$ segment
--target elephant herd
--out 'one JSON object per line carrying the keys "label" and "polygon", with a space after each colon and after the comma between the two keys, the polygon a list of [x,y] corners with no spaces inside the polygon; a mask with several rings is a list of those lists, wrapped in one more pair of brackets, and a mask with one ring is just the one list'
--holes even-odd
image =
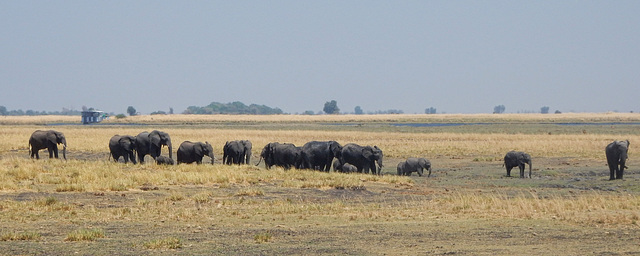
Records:
{"label": "elephant herd", "polygon": [[381,149],[376,146],[362,146],[352,143],[341,146],[337,141],[312,141],[305,143],[301,148],[290,143],[282,143],[276,142],[268,143],[261,151],[259,164],[263,159],[268,170],[273,166],[278,166],[287,169],[293,168],[302,169],[310,169],[328,172],[333,165],[335,171],[344,172],[349,172],[370,173],[380,175],[383,165],[383,153]]}
{"label": "elephant herd", "polygon": [[[376,146],[363,146],[353,143],[342,145],[335,141],[310,141],[299,147],[289,143],[272,142],[264,146],[260,154],[258,165],[263,161],[267,169],[276,166],[284,168],[310,169],[329,172],[331,167],[336,171],[345,173],[354,172],[380,175],[383,167],[383,151]],[[136,136],[126,135],[114,135],[109,141],[110,158],[117,162],[119,158],[123,156],[125,164],[129,161],[136,164],[136,152],[138,161],[143,165],[145,156],[149,155],[159,164],[173,165],[172,146],[169,134],[155,130],[151,132],[142,132]],[[52,130],[45,131],[37,130],[31,136],[29,140],[29,151],[31,158],[39,159],[38,150],[48,149],[49,158],[58,158],[58,145],[63,144],[62,156],[65,160],[67,143],[63,133]],[[628,156],[629,140],[624,141],[615,141],[606,146],[605,150],[607,161],[610,171],[610,180],[622,179]],[[176,163],[194,163],[201,164],[204,156],[209,156],[212,165],[214,161],[213,146],[207,142],[197,142],[185,141],[180,144],[176,154]],[[252,145],[248,140],[227,141],[223,147],[223,163],[228,165],[235,164],[250,164]],[[525,165],[529,165],[529,179],[532,174],[532,158],[528,153],[517,151],[510,151],[504,157],[504,164],[507,172],[507,176],[511,176],[511,171],[514,167],[518,167],[520,171],[520,178],[525,178]],[[424,169],[428,171],[427,178],[431,175],[432,169],[430,161],[424,158],[415,158],[411,157],[397,164],[397,174],[409,176],[416,171],[420,177],[424,174]],[[168,146],[169,157],[160,155],[162,146]]]}

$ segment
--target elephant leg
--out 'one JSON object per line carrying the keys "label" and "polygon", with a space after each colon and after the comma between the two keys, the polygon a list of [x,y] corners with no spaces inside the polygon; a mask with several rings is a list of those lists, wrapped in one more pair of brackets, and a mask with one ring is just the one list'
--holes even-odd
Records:
{"label": "elephant leg", "polygon": [[617,168],[613,167],[610,166],[610,180],[615,180],[616,176],[616,172],[618,171],[614,170]]}
{"label": "elephant leg", "polygon": [[519,165],[520,173],[520,178],[524,178],[525,168],[524,164],[520,164],[522,165]]}
{"label": "elephant leg", "polygon": [[141,164],[144,164],[144,154],[143,156],[141,152],[138,152],[137,154],[138,158],[138,162]]}
{"label": "elephant leg", "polygon": [[422,177],[423,175],[423,168],[418,168],[417,170],[419,177]]}
{"label": "elephant leg", "polygon": [[623,179],[623,177],[624,165],[621,165],[619,169],[617,171],[617,175],[616,179]]}
{"label": "elephant leg", "polygon": [[514,167],[511,167],[507,166],[506,169],[507,173],[507,177],[511,177],[510,172],[511,174],[511,169]]}
{"label": "elephant leg", "polygon": [[135,156],[133,152],[129,153],[129,155],[130,159],[133,164],[137,164],[135,158]]}

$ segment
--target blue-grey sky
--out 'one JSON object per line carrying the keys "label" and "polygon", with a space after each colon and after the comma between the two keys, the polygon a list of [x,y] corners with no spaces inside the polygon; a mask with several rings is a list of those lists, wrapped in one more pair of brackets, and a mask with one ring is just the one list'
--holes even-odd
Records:
{"label": "blue-grey sky", "polygon": [[328,1],[22,1],[0,0],[0,104],[10,109],[57,111],[66,108],[94,107],[108,112],[125,113],[127,106],[134,106],[141,114],[159,110],[181,112],[189,106],[204,106],[214,101],[223,103],[237,101],[277,107],[288,113],[301,113],[307,110],[321,111],[325,102],[335,99],[343,112],[353,112],[356,105],[366,111],[399,109],[407,113],[424,113],[425,108],[434,107],[441,113],[489,113],[497,105],[506,105],[506,112],[539,111],[542,106],[566,112],[640,111],[640,1]]}

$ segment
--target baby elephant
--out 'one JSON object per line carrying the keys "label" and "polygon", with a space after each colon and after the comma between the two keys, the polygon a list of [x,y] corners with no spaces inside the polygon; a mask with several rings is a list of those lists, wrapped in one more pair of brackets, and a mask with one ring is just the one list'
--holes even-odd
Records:
{"label": "baby elephant", "polygon": [[351,164],[347,163],[341,165],[340,162],[341,161],[334,161],[333,166],[335,171],[346,173],[357,172],[357,167]]}
{"label": "baby elephant", "polygon": [[417,172],[419,176],[423,176],[423,169],[425,169],[429,172],[427,177],[430,177],[432,169],[430,161],[424,158],[409,158],[405,161],[401,161],[397,166],[397,174],[399,175],[410,176],[412,172]]}
{"label": "baby elephant", "polygon": [[161,165],[174,165],[174,160],[168,157],[164,156],[159,156],[154,160],[156,160],[156,164]]}

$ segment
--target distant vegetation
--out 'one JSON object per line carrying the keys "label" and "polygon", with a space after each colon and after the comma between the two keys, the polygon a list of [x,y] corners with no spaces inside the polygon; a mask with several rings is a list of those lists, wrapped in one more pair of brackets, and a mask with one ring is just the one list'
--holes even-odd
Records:
{"label": "distant vegetation", "polygon": [[432,107],[428,108],[425,109],[425,114],[436,114],[436,108]]}
{"label": "distant vegetation", "polygon": [[81,111],[79,110],[73,110],[65,108],[62,109],[62,111],[39,111],[29,110],[23,111],[22,109],[14,110],[9,110],[4,106],[0,106],[0,115],[5,116],[22,116],[51,115],[81,115]]}
{"label": "distant vegetation", "polygon": [[263,105],[252,104],[248,106],[241,102],[238,101],[230,103],[225,103],[213,102],[207,106],[202,107],[194,106],[189,106],[182,114],[238,114],[261,115],[266,115],[283,114],[282,110],[278,108],[273,108]]}
{"label": "distant vegetation", "polygon": [[331,100],[333,101],[327,102],[324,105],[323,111],[327,114],[339,114],[340,109],[339,108],[337,105],[337,101],[335,100]]}

